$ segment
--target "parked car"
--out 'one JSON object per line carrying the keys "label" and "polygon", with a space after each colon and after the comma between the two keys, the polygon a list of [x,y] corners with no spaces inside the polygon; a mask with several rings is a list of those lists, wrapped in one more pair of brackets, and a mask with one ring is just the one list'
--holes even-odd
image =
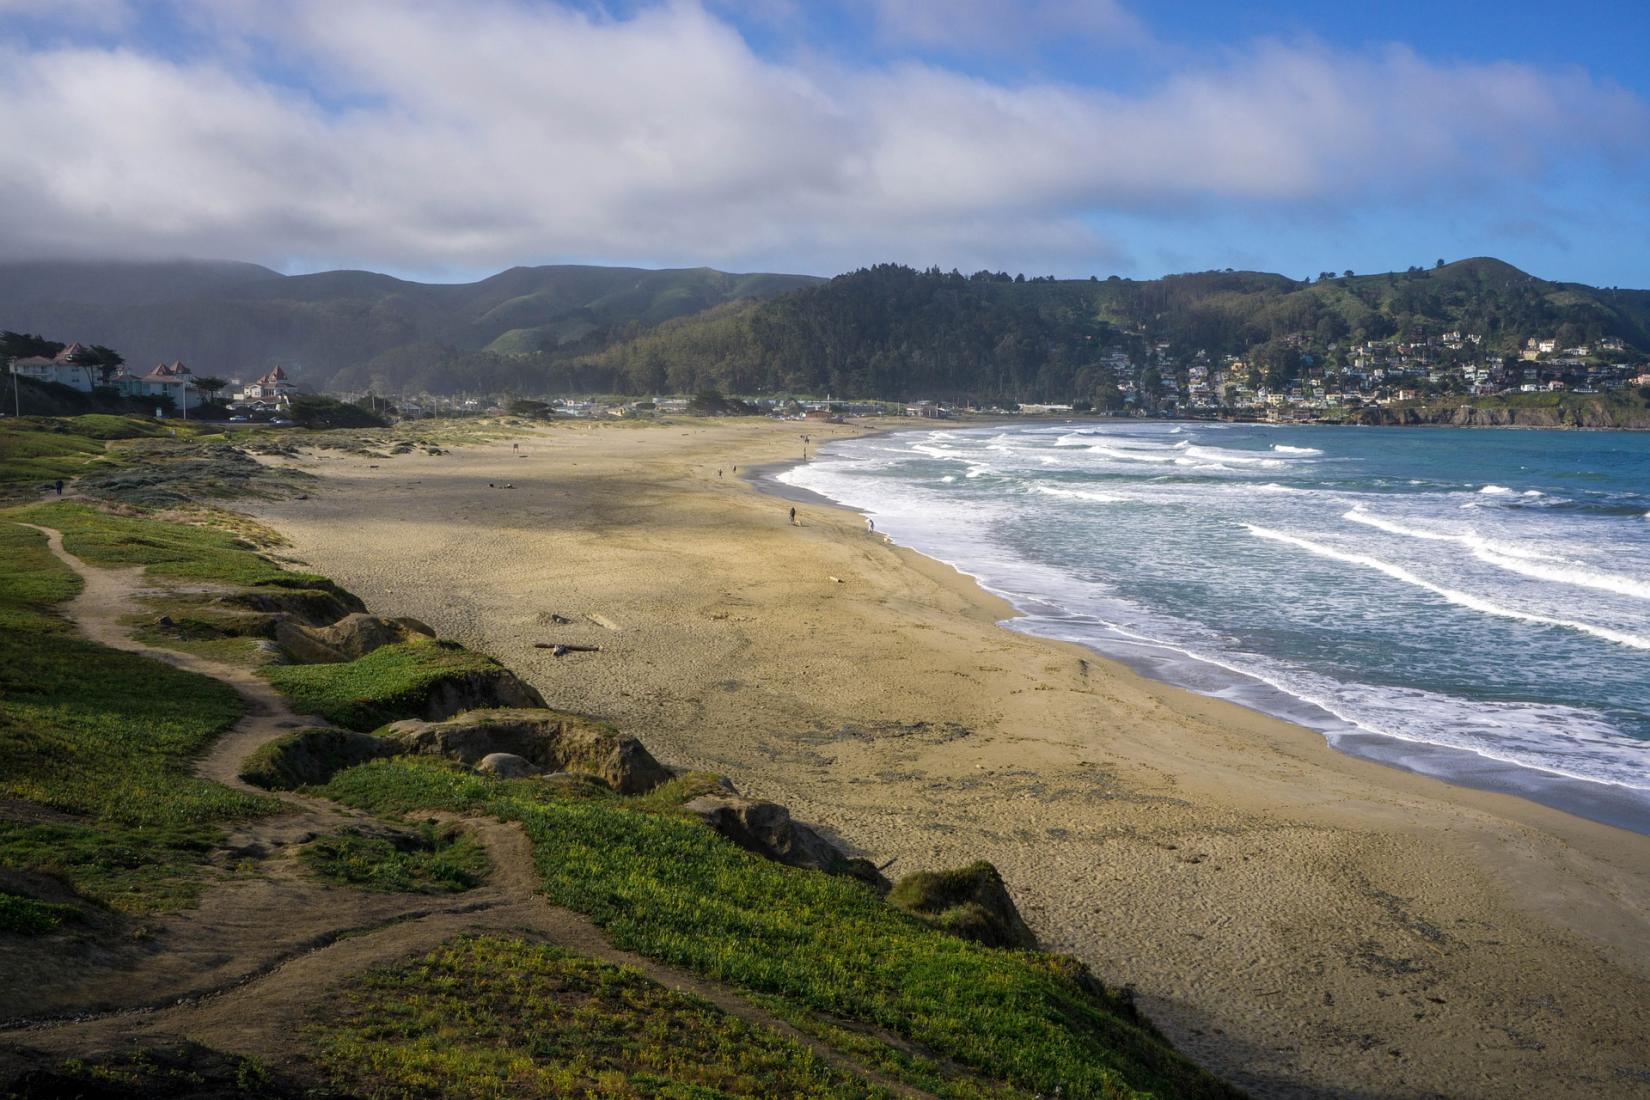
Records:
{"label": "parked car", "polygon": [[290,426],[294,423],[289,419],[279,417],[275,417],[267,422],[273,426]]}
{"label": "parked car", "polygon": [[229,417],[229,422],[233,423],[248,422],[250,418],[245,415],[237,415]]}

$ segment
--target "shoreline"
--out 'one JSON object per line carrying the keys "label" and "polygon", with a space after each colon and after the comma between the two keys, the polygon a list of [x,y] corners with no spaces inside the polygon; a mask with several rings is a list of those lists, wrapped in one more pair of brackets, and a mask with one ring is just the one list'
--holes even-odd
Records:
{"label": "shoreline", "polygon": [[[440,458],[316,456],[304,461],[323,478],[309,501],[257,502],[252,511],[293,539],[295,553],[390,614],[410,614],[508,663],[559,706],[606,715],[671,763],[725,773],[753,797],[772,798],[901,873],[992,860],[1045,945],[1078,955],[1111,985],[1133,984],[1143,1008],[1184,1052],[1260,1097],[1598,1095],[1650,1073],[1650,841],[1507,795],[1456,787],[1335,751],[1317,732],[1146,678],[1082,646],[1001,628],[1013,607],[945,564],[865,535],[859,515],[834,504],[802,501],[795,529],[776,500],[716,471],[787,460],[791,425],[713,423],[544,428],[523,439],[524,459],[502,444],[470,446]],[[603,643],[603,653],[553,659],[532,644],[550,635]],[[891,426],[857,425],[815,434],[841,437]],[[583,620],[595,611],[613,630]]]}
{"label": "shoreline", "polygon": [[[1072,643],[1121,664],[1143,678],[1211,698],[1227,698],[1253,712],[1306,728],[1320,735],[1329,747],[1344,754],[1449,784],[1518,797],[1578,818],[1644,835],[1650,835],[1650,799],[1644,792],[1498,760],[1464,749],[1405,739],[1357,727],[1284,689],[1164,642],[1120,642],[1110,650],[1099,638],[1073,638],[1025,630],[1031,636]],[[854,505],[778,480],[779,475],[806,463],[798,460],[764,464],[743,475],[757,490],[783,499],[835,507],[856,515],[864,514]],[[1177,653],[1213,673],[1221,692],[1239,684],[1254,688],[1246,698],[1274,696],[1283,704],[1272,708],[1203,689],[1187,679],[1161,671],[1166,662],[1147,655],[1151,649]],[[986,592],[1009,603],[1014,611],[999,624],[1010,630],[1021,630],[1015,621],[1035,616],[1034,611],[967,570],[962,564],[932,557],[920,549],[894,540],[896,544],[960,572]],[[870,434],[892,435],[936,429],[880,427]],[[1070,423],[1104,422],[1104,418],[1071,418]]]}

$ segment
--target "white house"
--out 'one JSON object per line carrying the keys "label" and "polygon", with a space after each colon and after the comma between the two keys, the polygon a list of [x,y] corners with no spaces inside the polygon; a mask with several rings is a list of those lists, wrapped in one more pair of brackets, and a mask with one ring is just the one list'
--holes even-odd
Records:
{"label": "white house", "polygon": [[289,408],[291,395],[297,387],[290,381],[282,368],[277,366],[254,381],[242,387],[237,396],[238,401],[285,409]]}
{"label": "white house", "polygon": [[12,368],[14,374],[39,381],[65,385],[84,393],[90,393],[96,387],[106,384],[112,369],[94,361],[91,350],[76,342],[65,347],[57,355],[50,357],[39,356],[20,358],[13,361]]}
{"label": "white house", "polygon": [[127,396],[137,398],[169,397],[175,409],[186,411],[201,404],[200,392],[194,383],[191,370],[179,361],[169,364],[161,363],[142,376],[124,373],[116,377],[114,384]]}

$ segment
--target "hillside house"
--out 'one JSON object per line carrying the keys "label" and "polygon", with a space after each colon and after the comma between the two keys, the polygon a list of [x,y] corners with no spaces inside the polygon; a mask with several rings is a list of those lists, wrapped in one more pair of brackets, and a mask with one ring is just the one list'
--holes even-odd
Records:
{"label": "hillside house", "polygon": [[296,388],[281,367],[277,366],[243,387],[235,397],[238,402],[257,405],[261,407],[285,410],[290,408],[290,398]]}
{"label": "hillside house", "polygon": [[91,393],[95,387],[109,384],[112,369],[96,361],[96,357],[88,348],[76,342],[70,344],[53,357],[36,356],[19,358],[12,362],[12,372],[18,375],[38,381],[65,385],[84,393]]}
{"label": "hillside house", "polygon": [[201,404],[201,391],[195,386],[193,372],[179,360],[169,364],[161,362],[145,374],[139,375],[123,372],[113,381],[123,395],[139,399],[161,397],[169,398],[174,408],[185,411]]}

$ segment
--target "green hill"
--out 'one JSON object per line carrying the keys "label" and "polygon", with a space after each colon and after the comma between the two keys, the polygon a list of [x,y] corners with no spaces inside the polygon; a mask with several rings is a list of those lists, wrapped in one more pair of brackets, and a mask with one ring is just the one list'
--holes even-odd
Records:
{"label": "green hill", "polygon": [[818,282],[809,276],[725,273],[707,268],[668,270],[582,266],[516,267],[475,283],[424,284],[364,271],[335,271],[287,277],[254,264],[179,262],[161,263],[19,262],[0,264],[0,329],[68,335],[65,339],[116,347],[135,365],[182,358],[199,372],[247,378],[278,362],[311,387],[357,384],[373,361],[394,366],[399,348],[413,361],[432,345],[452,359],[489,348],[521,356],[587,339],[598,346],[607,339],[728,302],[783,293]]}

